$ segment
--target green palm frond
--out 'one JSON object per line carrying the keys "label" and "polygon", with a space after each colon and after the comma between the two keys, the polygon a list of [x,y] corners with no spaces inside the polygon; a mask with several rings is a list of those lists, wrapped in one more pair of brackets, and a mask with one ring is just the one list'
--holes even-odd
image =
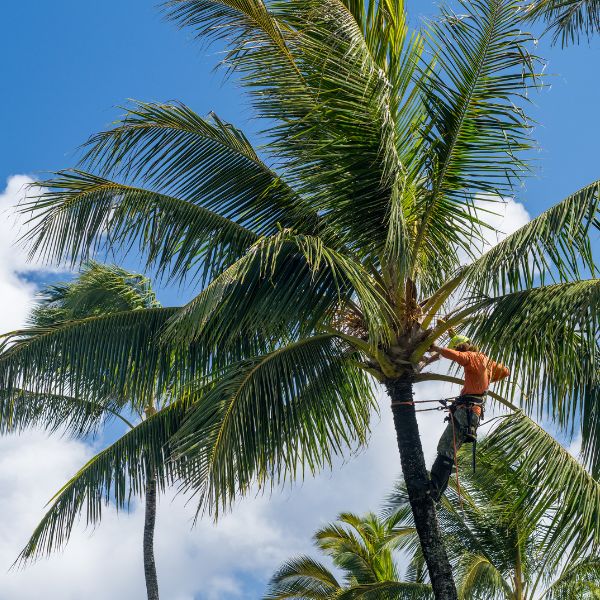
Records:
{"label": "green palm frond", "polygon": [[324,322],[331,321],[337,312],[345,310],[354,298],[359,302],[362,317],[371,329],[373,338],[387,339],[391,334],[391,322],[395,316],[376,279],[355,259],[324,245],[320,238],[283,231],[276,236],[262,239],[242,258],[216,278],[195,298],[172,318],[168,326],[167,335],[170,339],[186,341],[200,340],[211,345],[226,345],[237,336],[257,332],[266,337],[280,338],[294,332],[311,332]]}
{"label": "green palm frond", "polygon": [[123,404],[120,400],[108,399],[104,401],[96,401],[56,394],[39,394],[20,389],[14,389],[0,395],[0,434],[20,432],[31,427],[40,427],[52,432],[62,431],[75,436],[82,436],[96,433],[101,426],[114,417],[124,419],[120,414]]}
{"label": "green palm frond", "polygon": [[559,578],[547,589],[542,597],[545,600],[598,600],[600,597],[600,558],[594,556],[592,557],[587,557],[573,564],[569,564],[568,569],[565,569]]}
{"label": "green palm frond", "polygon": [[397,518],[381,519],[372,513],[362,516],[351,513],[341,513],[335,522],[326,525],[314,534],[314,543],[317,548],[332,559],[335,566],[344,574],[344,583],[339,583],[330,571],[312,559],[302,556],[287,562],[272,578],[267,599],[280,598],[307,599],[311,598],[381,600],[408,600],[433,598],[430,586],[421,582],[409,581],[400,581],[396,564],[392,553],[395,539],[406,533],[397,529]]}
{"label": "green palm frond", "polygon": [[396,581],[399,577],[388,543],[392,533],[386,522],[382,522],[373,514],[368,514],[363,517],[350,513],[341,513],[336,521],[318,530],[314,535],[315,545],[323,552],[331,556],[336,566],[344,571],[348,586],[357,581],[363,583],[374,583],[387,580]]}
{"label": "green palm frond", "polygon": [[199,493],[201,505],[211,510],[228,507],[239,494],[246,493],[255,482],[260,488],[303,477],[306,471],[314,473],[330,465],[334,455],[349,447],[366,441],[371,410],[374,406],[371,387],[367,379],[350,361],[352,354],[332,335],[326,334],[296,341],[267,354],[232,365],[197,393],[198,398],[177,436],[179,453],[202,461],[203,467],[197,478],[186,481],[185,486]]}
{"label": "green palm frond", "polygon": [[194,29],[197,36],[210,42],[225,39],[231,44],[232,48],[229,53],[227,62],[244,65],[243,56],[247,53],[256,59],[267,49],[279,55],[290,67],[294,67],[293,58],[288,48],[284,34],[288,29],[276,19],[263,0],[169,0],[163,4],[166,15],[180,26]]}
{"label": "green palm frond", "polygon": [[596,269],[590,245],[590,228],[598,226],[600,202],[600,182],[594,182],[552,207],[500,242],[464,270],[462,281],[478,289],[502,293],[533,287],[539,281],[543,285],[548,277],[563,281],[569,281],[580,276],[582,269],[594,273]]}
{"label": "green palm frond", "polygon": [[138,103],[132,105],[115,127],[94,136],[87,142],[88,150],[82,162],[88,167],[99,170],[100,176],[116,175],[134,181],[141,180],[144,184],[176,198],[197,204],[228,218],[260,235],[267,235],[276,231],[278,222],[285,226],[298,226],[304,218],[316,219],[316,213],[285,182],[282,177],[263,162],[243,132],[211,113],[208,117],[202,117],[183,104]]}
{"label": "green palm frond", "polygon": [[[536,410],[541,417],[545,411],[561,426],[574,425],[576,415],[581,415],[580,430],[583,436],[583,448],[590,465],[598,469],[598,444],[600,428],[600,412],[597,407],[600,396],[600,349],[597,336],[600,311],[600,280],[591,279],[552,285],[512,293],[482,302],[486,307],[467,326],[467,331],[488,353],[511,367],[513,381],[518,381],[522,389],[521,405],[529,411]],[[512,395],[519,393],[517,388],[508,389]]]}
{"label": "green palm frond", "polygon": [[149,471],[156,479],[160,490],[188,476],[195,469],[192,462],[174,459],[170,450],[169,442],[184,418],[186,402],[176,402],[164,408],[126,433],[117,441],[96,455],[73,476],[57,493],[50,502],[50,507],[19,556],[18,562],[26,562],[50,553],[62,547],[68,542],[77,518],[84,512],[87,526],[96,526],[101,520],[103,506],[113,505],[118,509],[127,508],[132,496],[140,496],[144,494]]}
{"label": "green palm frond", "polygon": [[65,395],[96,401],[121,400],[144,408],[148,400],[170,395],[189,378],[194,377],[196,359],[205,363],[209,359],[192,348],[174,348],[158,345],[159,334],[177,309],[167,308],[153,308],[96,316],[45,327],[34,327],[4,335],[0,358],[0,386],[6,394],[24,389],[36,394],[50,394]]}
{"label": "green palm frond", "polygon": [[431,600],[434,598],[430,585],[425,584],[408,582],[388,581],[383,581],[370,584],[360,584],[343,591],[334,598],[341,600]]}
{"label": "green palm frond", "polygon": [[459,582],[457,589],[460,598],[475,598],[484,597],[490,600],[503,600],[511,597],[512,591],[509,585],[504,580],[503,576],[485,556],[464,554],[458,564],[457,572],[457,578]]}
{"label": "green palm frond", "polygon": [[[456,577],[459,598],[487,598],[499,600],[516,596],[517,572],[526,597],[550,598],[552,589],[561,589],[563,579],[565,591],[580,590],[573,595],[565,595],[564,599],[586,598],[600,575],[596,559],[600,532],[600,485],[564,447],[521,411],[501,418],[500,423],[477,445],[478,465],[474,473],[470,468],[471,457],[470,446],[459,451],[460,492],[453,478],[437,513]],[[395,518],[406,526],[412,523],[405,484],[399,481],[384,508],[387,520]],[[418,545],[406,546],[415,561],[423,560]]]}
{"label": "green palm frond", "polygon": [[430,192],[421,194],[414,218],[418,226],[412,255],[416,267],[422,259],[429,262],[446,255],[451,248],[460,248],[469,255],[483,223],[473,215],[472,203],[477,193],[482,201],[492,195],[510,194],[513,179],[519,179],[526,164],[518,156],[531,145],[529,138],[530,125],[523,109],[528,88],[535,83],[536,61],[526,48],[532,37],[521,31],[516,20],[519,4],[511,0],[461,2],[461,8],[466,14],[457,14],[443,8],[441,17],[430,24],[427,35],[436,66],[422,82],[422,88],[429,115],[423,132],[429,146],[423,167],[431,183]]}
{"label": "green palm frond", "polygon": [[[417,101],[409,83],[422,46],[416,41],[407,39],[402,6],[382,8],[373,26],[386,33],[388,51],[393,53],[393,84],[379,63],[383,49],[375,50],[377,43],[374,30],[368,42],[354,16],[342,2],[304,0],[299,2],[259,4],[286,40],[286,49],[293,57],[291,63],[256,20],[248,16],[255,2],[181,2],[172,6],[184,6],[188,23],[198,24],[202,36],[216,32],[229,38],[232,48],[226,62],[240,73],[260,116],[276,124],[267,131],[271,143],[265,148],[284,169],[286,178],[301,196],[308,198],[327,226],[322,232],[326,239],[361,240],[361,249],[368,253],[383,248],[387,237],[386,224],[390,214],[389,200],[393,189],[401,185],[402,176],[399,152],[407,159],[410,152],[398,142],[398,137],[415,144],[413,133],[418,125],[417,110],[408,109]],[[397,128],[398,106],[405,102],[401,126]],[[391,88],[398,93],[392,97]]]}
{"label": "green palm frond", "polygon": [[581,37],[589,39],[600,31],[600,5],[597,0],[535,0],[525,8],[524,18],[536,21],[542,20],[546,22],[549,30],[553,32],[554,43],[560,39],[563,46],[579,42]]}
{"label": "green palm frond", "polygon": [[[44,182],[41,194],[33,201],[38,212],[34,225],[26,236],[30,246],[31,254],[39,254],[51,260],[61,260],[68,256],[72,261],[84,259],[101,248],[118,248],[129,252],[135,247],[145,257],[148,266],[156,266],[160,272],[170,271],[171,275],[185,276],[188,271],[201,271],[216,272],[239,256],[259,238],[257,234],[235,222],[197,204],[143,188],[123,184],[81,171],[60,172],[56,178]],[[28,211],[31,205],[25,204],[21,210]]]}
{"label": "green palm frond", "polygon": [[327,567],[307,556],[300,556],[286,562],[271,578],[268,591],[263,600],[282,600],[286,599],[309,600],[332,600],[340,589],[340,585],[334,575]]}
{"label": "green palm frond", "polygon": [[52,284],[44,288],[40,294],[28,320],[33,327],[44,327],[51,326],[63,321],[72,320],[103,314],[160,307],[160,305],[152,289],[148,278],[140,274],[133,273],[112,265],[107,265],[91,261],[84,267],[75,280],[65,283]]}
{"label": "green palm frond", "polygon": [[572,455],[545,430],[521,413],[502,419],[500,424],[481,445],[481,452],[490,454],[492,462],[498,460],[514,466],[514,477],[522,482],[520,494],[515,495],[514,506],[521,504],[520,518],[524,523],[534,524],[542,521],[544,516],[549,516],[549,522],[543,525],[544,535],[545,561],[549,564],[558,563],[567,551],[572,557],[583,551],[596,552],[600,545],[600,485]]}

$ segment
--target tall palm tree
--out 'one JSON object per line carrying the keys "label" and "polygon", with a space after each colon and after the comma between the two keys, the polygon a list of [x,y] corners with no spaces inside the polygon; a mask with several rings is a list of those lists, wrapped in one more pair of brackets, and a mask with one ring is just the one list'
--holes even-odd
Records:
{"label": "tall palm tree", "polygon": [[[81,259],[99,246],[139,250],[158,273],[203,288],[186,307],[112,316],[26,343],[0,359],[0,386],[8,392],[25,380],[39,392],[80,387],[84,379],[98,396],[127,394],[143,402],[157,379],[173,393],[191,386],[189,409],[174,441],[178,455],[199,465],[183,485],[198,494],[201,508],[222,509],[251,488],[273,485],[331,465],[334,456],[367,440],[372,405],[371,377],[381,382],[389,394],[407,489],[436,599],[457,597],[432,500],[413,400],[413,386],[421,381],[458,379],[429,372],[427,350],[453,328],[467,333],[482,349],[509,366],[522,388],[506,385],[498,391],[528,411],[548,412],[559,426],[581,429],[585,456],[597,475],[599,466],[598,339],[599,280],[581,275],[596,272],[588,233],[598,225],[599,182],[573,194],[479,257],[478,249],[492,229],[486,220],[527,170],[523,152],[530,148],[530,124],[524,112],[530,87],[536,84],[536,59],[527,51],[531,39],[518,26],[519,4],[512,0],[481,0],[464,5],[465,15],[442,9],[440,17],[411,32],[402,2],[355,0],[175,0],[167,5],[168,16],[206,40],[226,45],[225,65],[249,94],[255,113],[266,122],[261,157],[241,131],[213,115],[203,119],[184,105],[136,103],[114,127],[93,137],[78,170],[59,172],[23,210],[32,211],[31,249],[53,259]],[[56,370],[56,356],[69,357],[69,370]],[[139,367],[131,378],[128,368],[132,360]]]}
{"label": "tall palm tree", "polygon": [[544,20],[547,24],[548,30],[552,32],[555,42],[560,38],[563,46],[578,42],[582,36],[589,40],[596,34],[600,33],[600,2],[596,0],[535,0],[526,6],[523,14],[526,19],[535,21]]}
{"label": "tall palm tree", "polygon": [[413,528],[399,527],[395,515],[383,520],[371,512],[363,517],[348,513],[341,513],[336,522],[326,525],[314,534],[314,543],[319,551],[332,559],[336,568],[342,571],[342,581],[325,565],[307,556],[301,556],[288,560],[272,577],[265,600],[295,599],[300,600],[340,600],[344,599],[383,600],[387,598],[397,600],[425,600],[433,597],[429,586],[425,584],[400,580],[399,570],[394,557],[394,550],[405,533],[412,534]]}
{"label": "tall palm tree", "polygon": [[[52,538],[56,535],[58,546],[68,540],[75,519],[85,507],[88,524],[96,524],[101,520],[102,505],[114,501],[119,508],[129,504],[129,490],[145,497],[145,517],[143,539],[144,569],[148,600],[158,600],[159,595],[153,543],[155,526],[158,478],[161,489],[173,479],[170,473],[179,471],[177,465],[165,465],[170,456],[164,435],[156,435],[151,424],[158,411],[165,411],[171,399],[167,396],[149,397],[147,402],[139,403],[122,396],[101,398],[85,394],[85,383],[77,397],[60,394],[40,394],[24,389],[2,404],[2,428],[4,432],[15,431],[34,425],[41,425],[51,429],[64,429],[77,436],[91,435],[117,418],[127,425],[128,431],[117,441],[96,455],[63,486],[51,500],[49,509],[20,555],[20,560],[25,562],[52,549]],[[77,278],[67,283],[51,285],[42,290],[39,301],[33,309],[28,328],[18,333],[20,340],[6,351],[15,351],[24,340],[32,341],[110,315],[125,315],[135,311],[154,310],[160,306],[147,278],[115,267],[92,262],[83,269]],[[139,484],[125,489],[123,481],[134,478]],[[136,416],[145,421],[135,426],[129,419]],[[60,368],[71,369],[67,357]]]}
{"label": "tall palm tree", "polygon": [[[463,452],[461,458],[463,468],[459,486],[454,484],[439,513],[440,522],[457,578],[458,595],[461,600],[591,600],[600,598],[600,559],[598,553],[600,509],[600,486],[565,449],[529,419],[517,414],[507,418],[481,446],[477,472],[468,469],[469,456]],[[410,572],[422,573],[423,558],[414,535],[412,541],[406,529],[412,522],[405,488],[401,483],[388,502],[388,518],[396,518],[397,526],[405,528],[402,540],[404,547],[412,550],[413,557]],[[570,493],[569,487],[577,490],[576,494]]]}

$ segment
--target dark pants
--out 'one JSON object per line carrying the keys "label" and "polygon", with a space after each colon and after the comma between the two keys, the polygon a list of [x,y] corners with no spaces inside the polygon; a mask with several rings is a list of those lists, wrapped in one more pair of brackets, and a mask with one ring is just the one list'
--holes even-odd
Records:
{"label": "dark pants", "polygon": [[[431,469],[431,496],[437,503],[446,489],[455,461],[456,454],[460,448],[467,440],[472,441],[480,422],[480,416],[476,414],[467,406],[461,403],[462,397],[458,397],[455,408],[450,414],[450,421],[439,441],[437,449],[438,455]],[[478,403],[483,408],[483,398]]]}
{"label": "dark pants", "polygon": [[[449,417],[454,420],[454,424],[450,420],[440,439],[437,448],[438,454],[446,457],[454,461],[455,455],[455,446],[456,448],[456,453],[468,438],[469,428],[469,411],[467,408],[457,407],[453,415]],[[472,411],[470,417],[471,421],[471,427],[477,428],[481,419]]]}

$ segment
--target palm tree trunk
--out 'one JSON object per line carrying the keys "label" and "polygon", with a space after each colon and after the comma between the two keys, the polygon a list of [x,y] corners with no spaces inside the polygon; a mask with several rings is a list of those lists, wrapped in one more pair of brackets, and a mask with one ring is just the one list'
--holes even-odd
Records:
{"label": "palm tree trunk", "polygon": [[450,565],[437,520],[433,501],[428,492],[428,474],[426,468],[414,405],[400,405],[401,402],[412,402],[413,398],[412,380],[405,377],[387,381],[386,386],[392,402],[392,409],[401,461],[402,470],[417,531],[436,600],[457,600],[457,594]]}
{"label": "palm tree trunk", "polygon": [[149,478],[146,486],[145,505],[145,520],[144,525],[143,548],[144,569],[147,594],[148,600],[159,600],[159,594],[156,568],[154,554],[154,535],[156,515],[157,493],[157,486],[155,477]]}

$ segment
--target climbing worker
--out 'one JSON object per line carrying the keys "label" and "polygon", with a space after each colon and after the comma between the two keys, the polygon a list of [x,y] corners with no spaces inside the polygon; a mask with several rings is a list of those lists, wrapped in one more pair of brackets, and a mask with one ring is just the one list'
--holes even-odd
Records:
{"label": "climbing worker", "polygon": [[472,345],[467,336],[455,335],[450,341],[448,348],[442,348],[435,345],[430,346],[430,352],[436,353],[463,366],[465,383],[460,395],[450,405],[449,423],[439,441],[437,449],[438,454],[431,470],[431,496],[435,502],[439,502],[447,486],[456,458],[456,452],[466,442],[475,443],[478,426],[482,418],[485,399],[490,383],[498,381],[509,375],[509,370],[504,366],[494,362]]}

